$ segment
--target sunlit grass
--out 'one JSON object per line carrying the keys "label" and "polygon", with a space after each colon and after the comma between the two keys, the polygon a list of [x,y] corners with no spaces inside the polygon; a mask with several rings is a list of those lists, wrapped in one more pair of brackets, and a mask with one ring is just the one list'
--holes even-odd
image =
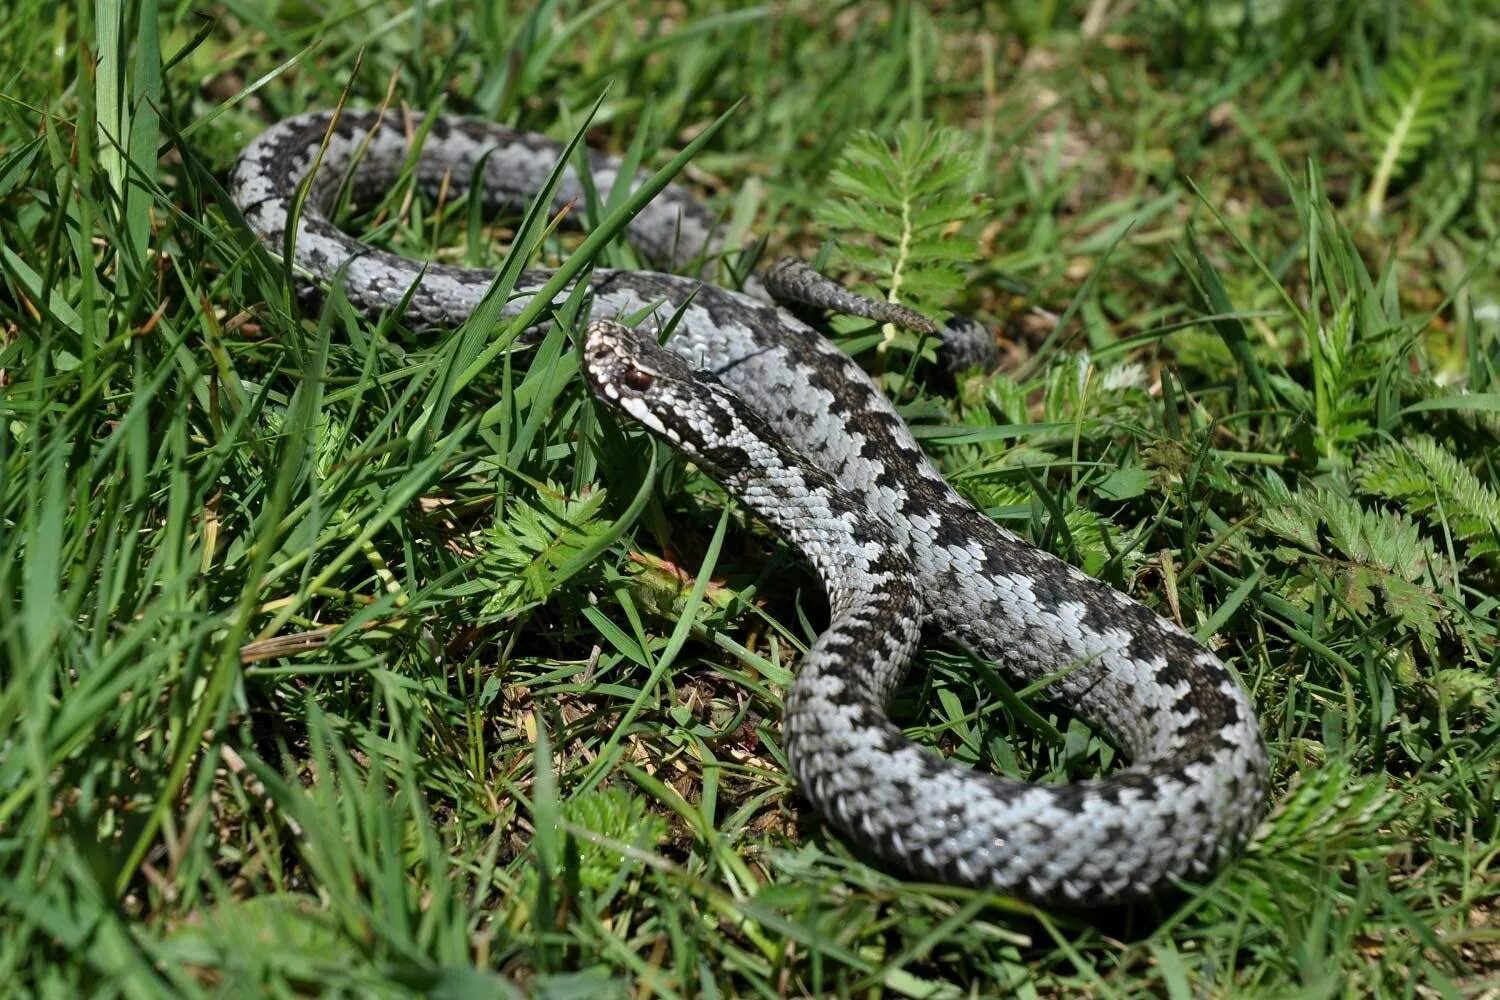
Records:
{"label": "sunlit grass", "polygon": [[[922,5],[677,6],[649,16],[628,6],[262,5],[46,4],[20,0],[0,25],[0,924],[0,971],[16,993],[313,992],[515,995],[1483,995],[1500,987],[1500,727],[1495,686],[1500,654],[1500,323],[1493,81],[1500,12],[1491,1],[1438,6],[1102,3],[931,13]],[[692,469],[593,407],[576,376],[568,333],[584,303],[572,297],[539,343],[516,349],[496,309],[449,333],[419,335],[357,316],[337,293],[315,314],[299,313],[282,267],[240,228],[221,185],[236,151],[270,121],[345,98],[472,113],[638,156],[644,168],[692,185],[721,212],[727,232],[814,259],[851,215],[830,202],[882,196],[828,175],[852,145],[896,141],[905,122],[949,126],[973,167],[952,220],[980,249],[922,303],[977,316],[1001,335],[1003,368],[943,392],[877,330],[837,331],[883,381],[956,486],[1005,524],[1182,622],[1231,661],[1254,695],[1275,763],[1273,812],[1244,859],[1208,885],[1126,914],[1048,913],[996,896],[903,882],[851,855],[794,792],[779,745],[781,695],[824,610],[813,577]],[[1044,781],[1088,777],[1114,765],[1112,750],[1033,691],[934,644],[895,706],[914,736],[976,766]],[[387,246],[507,269],[540,259],[574,269],[639,263],[614,236],[632,208],[617,192],[576,208],[593,235],[557,236],[542,213],[503,221],[516,252],[399,187],[355,221]],[[874,240],[853,254],[879,276],[905,258]]]}

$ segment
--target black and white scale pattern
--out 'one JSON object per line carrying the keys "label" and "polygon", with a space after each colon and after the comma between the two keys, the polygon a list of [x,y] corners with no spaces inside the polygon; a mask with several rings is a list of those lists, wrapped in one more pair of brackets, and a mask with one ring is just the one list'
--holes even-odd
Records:
{"label": "black and white scale pattern", "polygon": [[[1210,874],[1243,845],[1263,811],[1267,761],[1252,705],[1231,672],[1198,642],[1142,605],[1019,539],[974,510],[944,482],[872,381],[841,351],[768,298],[759,281],[741,293],[666,273],[596,270],[588,277],[594,317],[683,312],[668,349],[609,320],[589,327],[584,366],[593,391],[700,464],[792,541],[814,565],[829,593],[833,620],[802,662],[787,701],[784,742],[796,777],[811,803],[852,842],[915,876],[1015,893],[1038,901],[1083,904],[1128,901]],[[325,213],[344,183],[356,201],[387,189],[412,158],[413,136],[427,129],[414,169],[421,185],[463,191],[482,160],[483,199],[493,206],[521,207],[540,186],[561,151],[551,140],[464,118],[315,112],[270,128],[246,149],[233,170],[230,191],[253,231],[279,255],[298,187],[323,149],[293,244],[293,269],[311,287],[341,279],[350,300],[371,314],[396,308],[411,293],[406,319],[415,326],[457,326],[475,308],[492,280],[492,273],[411,261],[361,244],[335,227]],[[1059,786],[1034,785],[972,771],[912,743],[888,720],[885,703],[907,667],[924,620],[1027,683],[1055,674],[1048,694],[1096,726],[1130,758],[1132,765],[1107,778]],[[655,265],[700,267],[718,251],[711,216],[683,190],[670,186],[631,223],[628,238]],[[537,269],[526,273],[506,310],[513,316],[550,276]],[[619,171],[615,159],[592,153],[590,166],[598,190],[609,191]],[[804,275],[794,267],[767,276],[777,295],[794,298]],[[571,173],[557,192],[555,209],[583,197]]]}

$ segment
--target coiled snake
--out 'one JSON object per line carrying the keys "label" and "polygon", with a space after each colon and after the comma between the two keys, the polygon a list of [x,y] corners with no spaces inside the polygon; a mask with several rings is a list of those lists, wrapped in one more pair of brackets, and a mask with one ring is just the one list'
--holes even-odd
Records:
{"label": "coiled snake", "polygon": [[[859,367],[809,326],[770,302],[755,278],[739,293],[673,274],[600,269],[588,275],[593,317],[583,344],[585,376],[598,399],[628,414],[705,469],[788,538],[814,566],[828,591],[832,619],[803,658],[786,701],[785,748],[799,785],[824,817],[853,843],[910,874],[1058,903],[1091,904],[1132,900],[1210,873],[1244,843],[1262,811],[1267,764],[1252,705],[1224,664],[1187,634],[1135,601],[1004,531],[958,496],[926,459],[895,411]],[[364,245],[337,229],[326,213],[345,182],[357,202],[385,192],[408,167],[422,188],[462,192],[478,170],[486,204],[518,209],[540,188],[561,151],[548,139],[464,118],[317,112],[282,121],[249,145],[234,168],[229,189],[249,226],[275,252],[281,252],[299,185],[318,162],[298,223],[292,258],[299,280],[315,288],[340,279],[351,302],[371,314],[402,307],[411,326],[457,326],[474,310],[494,277],[487,271],[419,263]],[[1030,784],[971,771],[912,743],[888,719],[885,703],[907,667],[924,621],[1028,683],[1050,676],[1049,697],[1096,725],[1133,763],[1110,777],[1059,786]],[[633,220],[627,235],[642,255],[664,267],[703,261],[718,250],[710,216],[686,192],[670,185]],[[856,311],[879,308],[789,267],[780,274],[785,296]],[[668,346],[611,318],[651,311],[661,319],[681,314]],[[522,275],[505,313],[514,316],[550,275],[533,269]],[[593,184],[608,192],[619,171],[617,160],[591,153]],[[582,198],[583,188],[570,171],[554,195],[557,209]],[[411,129],[428,128],[419,156],[412,157]]]}

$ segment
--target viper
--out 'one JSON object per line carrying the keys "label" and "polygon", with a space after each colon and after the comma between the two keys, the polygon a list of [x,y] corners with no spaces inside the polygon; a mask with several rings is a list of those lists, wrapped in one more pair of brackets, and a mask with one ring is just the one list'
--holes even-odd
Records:
{"label": "viper", "polygon": [[[781,264],[735,290],[705,282],[702,271],[722,251],[712,215],[683,188],[669,185],[633,218],[626,235],[642,257],[665,271],[595,269],[585,277],[592,316],[581,342],[584,376],[599,401],[634,420],[706,471],[790,541],[816,570],[828,594],[831,618],[801,660],[785,702],[784,739],[788,762],[807,799],[851,844],[913,876],[1014,894],[1040,902],[1078,905],[1129,902],[1211,874],[1243,846],[1263,812],[1268,761],[1252,703],[1226,664],[1177,625],[995,524],[948,486],[869,375],[787,304],[850,311],[948,336],[963,326],[935,327],[911,311],[854,295],[796,263]],[[457,327],[475,310],[495,279],[491,271],[415,261],[362,243],[330,220],[345,190],[354,202],[374,202],[408,172],[423,190],[480,198],[489,210],[520,210],[542,188],[563,150],[547,138],[471,119],[347,111],[308,113],[275,124],[247,147],[232,170],[230,192],[246,223],[274,254],[290,247],[293,275],[308,289],[340,282],[349,301],[372,316],[400,309],[410,327]],[[1022,684],[1044,683],[1048,698],[1091,724],[1130,759],[1129,765],[1105,777],[1061,785],[1029,783],[971,770],[911,741],[888,717],[887,702],[908,668],[925,622],[974,655],[998,662]],[[596,191],[643,183],[643,177],[622,177],[620,160],[591,151],[587,168]],[[552,275],[535,267],[522,273],[502,314],[515,317]],[[557,211],[585,198],[585,181],[570,167],[553,193]],[[653,318],[634,329],[617,320],[643,314]]]}

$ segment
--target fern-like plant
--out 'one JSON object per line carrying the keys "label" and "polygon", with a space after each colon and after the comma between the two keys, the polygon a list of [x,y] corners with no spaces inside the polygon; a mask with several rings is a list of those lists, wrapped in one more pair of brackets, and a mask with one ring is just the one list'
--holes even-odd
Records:
{"label": "fern-like plant", "polygon": [[487,556],[482,568],[492,590],[482,609],[486,617],[507,617],[535,607],[547,599],[563,582],[587,566],[604,539],[612,536],[613,524],[600,517],[605,499],[604,489],[590,488],[576,496],[569,496],[561,486],[550,483],[538,490],[536,505],[513,498],[505,516],[487,532]]}
{"label": "fern-like plant", "polygon": [[[857,133],[848,143],[829,176],[831,194],[815,213],[850,266],[865,275],[886,299],[934,312],[944,311],[963,282],[957,262],[974,258],[978,243],[961,225],[975,214],[973,191],[974,158],[969,144],[961,133],[910,121],[903,124],[889,141],[872,132]],[[887,343],[897,335],[887,329]]]}
{"label": "fern-like plant", "polygon": [[1445,564],[1419,526],[1405,517],[1378,509],[1368,509],[1327,486],[1292,492],[1277,477],[1267,476],[1261,489],[1264,505],[1259,527],[1284,542],[1274,549],[1278,559],[1296,568],[1298,575],[1288,582],[1288,596],[1310,607],[1318,590],[1334,596],[1336,604],[1331,611],[1334,616],[1373,619],[1383,611],[1400,633],[1415,636],[1429,653],[1435,651],[1438,634],[1451,613],[1432,582],[1448,574]]}
{"label": "fern-like plant", "polygon": [[1492,559],[1500,555],[1500,494],[1488,486],[1455,455],[1430,436],[1421,435],[1379,449],[1364,458],[1359,475],[1361,487],[1369,492],[1400,503],[1409,511],[1452,532],[1455,539],[1466,545],[1471,556]]}
{"label": "fern-like plant", "polygon": [[1405,40],[1380,72],[1373,105],[1366,108],[1364,126],[1375,165],[1366,198],[1367,217],[1372,220],[1380,217],[1390,184],[1400,176],[1439,133],[1445,122],[1445,112],[1464,81],[1462,60],[1455,52],[1440,51],[1434,38]]}

